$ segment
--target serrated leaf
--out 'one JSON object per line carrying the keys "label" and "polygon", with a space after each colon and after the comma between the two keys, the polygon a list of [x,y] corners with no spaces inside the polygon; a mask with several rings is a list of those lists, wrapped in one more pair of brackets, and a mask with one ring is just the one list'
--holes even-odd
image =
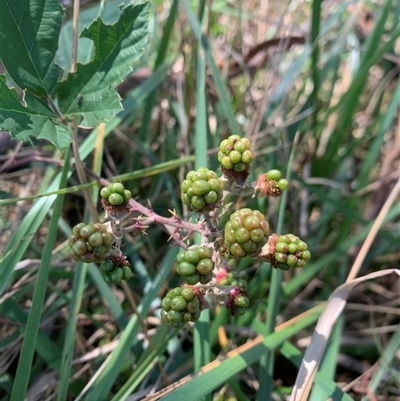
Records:
{"label": "serrated leaf", "polygon": [[63,11],[59,0],[34,1],[26,0],[0,0],[0,7],[1,22],[0,27],[0,58],[5,68],[15,83],[22,89],[28,89],[35,93],[45,97],[50,97],[56,90],[58,81],[62,75],[62,69],[53,62],[58,46],[58,39],[62,23]]}
{"label": "serrated leaf", "polygon": [[[119,19],[120,13],[120,6],[122,3],[129,4],[131,0],[109,0],[103,3],[97,2],[92,7],[81,9],[79,16],[78,31],[80,35],[84,28],[89,26],[93,21],[101,15],[104,22],[110,24],[114,23]],[[70,18],[63,22],[59,38],[58,50],[55,57],[55,62],[59,65],[66,71],[70,70],[72,51],[73,23],[71,14]],[[91,60],[93,51],[93,42],[86,38],[80,38],[78,41],[78,47],[77,62],[85,64]]]}
{"label": "serrated leaf", "polygon": [[14,139],[19,140],[26,141],[33,145],[32,138],[39,139],[46,139],[55,145],[60,151],[69,145],[71,140],[69,131],[65,126],[61,125],[57,117],[45,103],[34,96],[30,92],[26,92],[26,96],[24,100],[25,105],[21,103],[16,90],[7,86],[5,76],[0,74],[0,129],[9,132]]}
{"label": "serrated leaf", "polygon": [[84,118],[80,126],[92,127],[121,111],[122,107],[119,96],[115,88],[128,74],[132,69],[131,64],[144,53],[144,45],[148,37],[147,29],[149,2],[131,6],[121,6],[121,12],[119,20],[114,25],[106,25],[100,18],[93,22],[89,28],[83,30],[81,37],[91,39],[95,45],[94,58],[87,64],[78,64],[76,72],[68,74],[65,81],[60,82],[58,92],[60,110],[65,116],[80,115]]}

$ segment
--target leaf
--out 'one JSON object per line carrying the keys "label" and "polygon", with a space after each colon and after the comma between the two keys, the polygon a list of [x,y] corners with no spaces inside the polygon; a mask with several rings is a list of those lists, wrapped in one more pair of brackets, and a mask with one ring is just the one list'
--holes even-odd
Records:
{"label": "leaf", "polygon": [[[92,2],[95,4],[91,7],[81,9],[79,15],[78,31],[80,35],[84,28],[89,26],[93,21],[101,15],[104,22],[109,24],[114,23],[119,19],[120,13],[120,7],[121,3],[129,4],[131,0],[109,0],[103,3],[99,2]],[[70,18],[63,22],[63,23],[59,37],[58,48],[55,58],[55,62],[62,67],[65,71],[69,71],[71,64],[72,48],[73,26],[72,14]],[[77,62],[86,64],[91,60],[94,46],[92,40],[85,38],[78,39],[78,47]]]}
{"label": "leaf", "polygon": [[30,92],[26,92],[26,96],[24,100],[25,105],[22,104],[15,89],[8,87],[6,83],[6,77],[0,74],[0,129],[9,132],[14,139],[19,140],[26,141],[34,145],[32,138],[39,139],[45,139],[54,144],[57,148],[61,150],[67,147],[70,143],[70,133],[68,129],[60,123],[53,111],[42,101],[35,97]]}
{"label": "leaf", "polygon": [[78,64],[76,72],[68,74],[67,78],[59,84],[58,93],[60,110],[65,116],[80,115],[84,118],[80,126],[92,127],[121,111],[122,107],[119,96],[115,88],[128,74],[132,69],[131,64],[143,54],[148,35],[147,27],[149,2],[136,5],[122,6],[120,18],[114,25],[106,25],[100,18],[93,22],[89,28],[83,30],[81,37],[90,39],[94,42],[95,50],[93,59],[87,64]]}
{"label": "leaf", "polygon": [[1,0],[0,5],[1,22],[0,27],[0,58],[5,68],[15,83],[22,89],[28,89],[42,96],[49,97],[56,91],[58,81],[63,73],[61,68],[53,62],[57,50],[59,33],[61,28],[63,13],[59,0],[34,1],[26,0]]}

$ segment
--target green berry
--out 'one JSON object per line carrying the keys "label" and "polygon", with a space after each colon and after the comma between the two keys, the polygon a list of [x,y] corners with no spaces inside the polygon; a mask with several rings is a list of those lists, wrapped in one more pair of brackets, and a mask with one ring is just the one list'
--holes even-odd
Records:
{"label": "green berry", "polygon": [[95,226],[87,224],[89,225],[84,225],[79,231],[79,236],[84,239],[87,240],[90,236],[96,232]]}
{"label": "green berry", "polygon": [[235,298],[235,303],[238,307],[243,308],[247,308],[249,305],[249,299],[247,297],[243,296],[239,296]]}
{"label": "green berry", "polygon": [[298,259],[295,255],[291,254],[288,254],[286,260],[286,264],[290,267],[294,267],[297,263]]}
{"label": "green berry", "polygon": [[182,288],[181,293],[182,297],[187,301],[189,302],[190,301],[194,298],[194,293],[192,289],[188,287],[184,287],[186,288]]}
{"label": "green berry", "polygon": [[277,184],[279,190],[282,192],[286,190],[289,184],[287,180],[285,179],[280,179]]}
{"label": "green berry", "polygon": [[110,188],[108,187],[103,187],[100,192],[100,196],[105,199],[109,199],[108,198],[111,194],[112,192]]}
{"label": "green berry", "polygon": [[163,309],[161,309],[160,316],[162,321],[166,323],[169,322],[168,315],[167,311]]}
{"label": "green berry", "polygon": [[217,192],[221,191],[222,187],[221,182],[218,178],[210,178],[208,181],[209,186],[210,184],[211,191]]}
{"label": "green berry", "polygon": [[122,268],[119,267],[115,269],[114,270],[111,274],[111,278],[113,283],[118,283],[122,281],[123,277],[123,272]]}
{"label": "green berry", "polygon": [[181,311],[186,308],[187,304],[186,300],[181,296],[183,295],[178,295],[180,296],[175,296],[171,301],[171,308],[176,311]]}
{"label": "green berry", "polygon": [[212,279],[213,278],[213,274],[210,274],[206,275],[200,275],[200,279],[199,281],[201,284],[205,284],[209,283]]}
{"label": "green berry", "polygon": [[112,193],[116,193],[122,195],[124,195],[125,188],[124,188],[123,184],[119,183],[113,183],[109,185],[109,189],[110,189]]}
{"label": "green berry", "polygon": [[184,258],[186,262],[193,263],[191,264],[196,264],[198,263],[200,259],[200,255],[199,254],[198,249],[194,248],[196,249],[190,249],[186,250]]}
{"label": "green berry", "polygon": [[236,230],[235,231],[235,236],[236,242],[240,243],[244,243],[250,240],[250,233],[248,229],[244,227],[240,227]]}
{"label": "green berry", "polygon": [[229,250],[232,255],[238,258],[240,258],[246,256],[246,253],[241,246],[237,243],[232,243],[234,244],[230,245]]}
{"label": "green berry", "polygon": [[102,233],[103,242],[103,246],[107,248],[107,252],[111,248],[113,240],[112,234],[111,234],[107,232],[106,233]]}
{"label": "green berry", "polygon": [[133,274],[131,268],[129,266],[125,265],[123,267],[122,265],[123,275],[123,280],[127,280],[131,278]]}
{"label": "green berry", "polygon": [[277,242],[275,248],[276,252],[288,253],[288,244],[284,242]]}
{"label": "green berry", "polygon": [[167,314],[169,322],[174,323],[178,323],[182,322],[182,314],[178,311],[176,311],[172,309],[168,311]]}
{"label": "green berry", "polygon": [[286,253],[284,253],[276,252],[274,256],[277,262],[281,263],[285,263],[287,258],[287,257]]}
{"label": "green berry", "polygon": [[76,254],[80,256],[84,255],[87,251],[87,246],[84,240],[83,239],[79,239],[73,244],[72,249],[72,251]]}
{"label": "green berry", "polygon": [[111,273],[114,268],[113,262],[109,260],[106,260],[101,264],[100,269],[103,273]]}
{"label": "green berry", "polygon": [[207,181],[205,180],[197,180],[195,181],[194,182],[192,188],[194,195],[204,195],[210,192],[211,188]]}
{"label": "green berry", "polygon": [[297,252],[298,248],[296,244],[295,243],[291,243],[289,244],[288,245],[288,252],[292,254],[295,254]]}
{"label": "green berry", "polygon": [[287,235],[281,235],[278,240],[277,242],[281,242],[283,243],[290,244],[291,242],[291,240],[289,236]]}
{"label": "green berry", "polygon": [[72,231],[73,233],[76,237],[80,237],[80,230],[87,225],[84,223],[80,223],[78,224],[77,225],[73,227]]}
{"label": "green berry", "polygon": [[246,145],[244,141],[239,141],[234,144],[234,150],[240,153],[241,154],[243,154],[247,148],[246,149]]}
{"label": "green berry", "polygon": [[249,165],[254,159],[254,154],[253,152],[249,150],[245,150],[242,155],[242,157],[241,159],[243,164]]}
{"label": "green berry", "polygon": [[299,251],[303,251],[307,250],[308,247],[306,243],[300,240],[296,242],[297,247]]}
{"label": "green berry", "polygon": [[123,197],[125,202],[127,202],[131,199],[131,195],[132,196],[130,191],[125,189],[124,192]]}
{"label": "green berry", "polygon": [[[245,218],[243,222],[243,226],[247,228],[245,229],[251,230],[249,231],[254,230],[260,228],[261,223],[260,222],[260,218],[255,215],[250,215],[246,217]],[[239,219],[240,221],[241,223],[241,219]]]}
{"label": "green berry", "polygon": [[279,170],[273,169],[271,170],[270,170],[266,173],[266,177],[271,180],[278,181],[281,179],[281,172]]}
{"label": "green berry", "polygon": [[206,204],[206,202],[204,198],[200,196],[196,196],[196,195],[192,197],[190,201],[190,205],[193,210],[199,210],[204,208]]}
{"label": "green berry", "polygon": [[123,196],[117,193],[113,193],[109,196],[108,201],[111,205],[116,206],[121,205],[124,201],[124,200]]}
{"label": "green berry", "polygon": [[218,198],[218,193],[214,191],[210,191],[207,195],[204,195],[204,200],[205,200],[207,204],[212,204],[216,203],[219,199]]}
{"label": "green berry", "polygon": [[233,170],[237,172],[242,172],[246,170],[247,166],[247,164],[243,162],[238,163],[233,165]]}
{"label": "green berry", "polygon": [[103,237],[102,233],[98,232],[96,232],[91,235],[90,236],[87,240],[90,245],[95,248],[98,247],[100,247],[103,243]]}
{"label": "green berry", "polygon": [[189,195],[185,193],[183,193],[182,195],[181,193],[181,198],[182,202],[188,206],[190,205],[190,199],[191,199]]}
{"label": "green berry", "polygon": [[188,303],[187,301],[186,308],[190,313],[194,313],[198,311],[200,306],[199,300],[195,297],[190,301]]}
{"label": "green berry", "polygon": [[230,152],[229,157],[232,164],[236,164],[241,162],[242,158],[242,154],[240,152],[233,150],[235,151]]}
{"label": "green berry", "polygon": [[301,268],[305,266],[306,265],[306,261],[302,259],[298,259],[298,260],[295,266],[293,267],[297,268]]}
{"label": "green berry", "polygon": [[185,276],[184,275],[184,280],[187,284],[192,285],[196,285],[199,281],[200,283],[200,274],[197,272],[191,275]]}
{"label": "green berry", "polygon": [[233,169],[234,165],[231,160],[229,156],[224,156],[221,161],[221,165],[225,168],[229,170]]}
{"label": "green berry", "polygon": [[190,322],[192,318],[192,314],[189,312],[183,312],[182,315],[182,323],[186,323]]}
{"label": "green berry", "polygon": [[201,247],[196,248],[196,250],[198,254],[200,259],[204,259],[211,258],[212,254],[212,250],[210,248],[203,246],[199,246]]}
{"label": "green berry", "polygon": [[165,310],[167,313],[171,308],[171,304],[172,298],[171,298],[167,296],[163,298],[162,301],[161,305],[163,310]]}
{"label": "green berry", "polygon": [[199,261],[196,267],[197,270],[199,274],[203,276],[207,276],[211,274],[214,268],[214,264],[211,259],[203,259]]}
{"label": "green berry", "polygon": [[182,262],[178,264],[176,269],[178,274],[182,276],[189,276],[194,274],[195,272],[196,274],[196,266],[193,264],[186,262]]}
{"label": "green berry", "polygon": [[181,287],[177,287],[171,290],[167,293],[167,296],[171,297],[171,298],[175,296],[181,295],[182,288]]}

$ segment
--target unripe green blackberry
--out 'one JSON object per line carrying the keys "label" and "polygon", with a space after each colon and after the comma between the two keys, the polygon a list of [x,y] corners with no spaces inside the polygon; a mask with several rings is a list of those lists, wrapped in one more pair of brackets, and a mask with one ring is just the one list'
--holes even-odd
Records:
{"label": "unripe green blackberry", "polygon": [[224,270],[220,272],[216,275],[216,279],[215,281],[218,285],[226,287],[231,286],[235,286],[245,290],[247,289],[247,282],[242,278],[240,278],[240,276],[238,272],[234,270],[229,271],[224,269]]}
{"label": "unripe green blackberry", "polygon": [[108,284],[115,284],[119,283],[123,280],[127,280],[132,277],[133,273],[129,265],[127,264],[120,265],[116,264],[111,260],[105,260],[100,266],[100,270],[103,276],[104,281]]}
{"label": "unripe green blackberry", "polygon": [[272,265],[283,270],[287,270],[291,267],[298,268],[304,267],[311,256],[310,252],[307,248],[307,244],[296,236],[292,234],[280,235],[274,234],[273,236],[272,246],[275,242],[275,246],[272,250]]}
{"label": "unripe green blackberry", "polygon": [[232,214],[229,221],[225,226],[224,233],[224,240],[227,251],[234,256],[239,258],[246,256],[256,256],[267,241],[269,230],[269,225],[265,219],[265,217],[260,211],[247,208],[242,208]]}
{"label": "unripe green blackberry", "polygon": [[224,305],[230,312],[231,316],[236,316],[243,315],[248,307],[250,303],[249,298],[249,294],[245,291],[238,287],[235,287],[229,291],[229,293]]}
{"label": "unripe green blackberry", "polygon": [[221,142],[218,154],[218,160],[221,165],[221,169],[225,177],[229,180],[234,181],[240,186],[242,186],[248,177],[250,165],[254,158],[254,154],[250,149],[250,141],[246,138],[242,138],[237,135],[232,135]]}
{"label": "unripe green blackberry", "polygon": [[215,172],[204,167],[201,167],[195,171],[191,171],[186,175],[186,179],[181,184],[181,201],[188,206],[191,210],[200,212],[214,209],[218,203],[222,198],[223,185]]}
{"label": "unripe green blackberry", "polygon": [[162,321],[170,323],[177,328],[183,328],[187,323],[196,321],[200,315],[202,307],[202,299],[201,294],[195,294],[195,291],[190,287],[176,287],[168,292],[162,300],[161,304],[162,308],[160,313]]}
{"label": "unripe green blackberry", "polygon": [[122,183],[114,183],[102,188],[100,192],[101,202],[103,207],[111,218],[115,220],[121,220],[125,218],[130,212],[130,208],[128,207],[128,203],[131,198],[131,192],[124,187]]}
{"label": "unripe green blackberry", "polygon": [[101,263],[105,260],[107,253],[111,250],[113,239],[112,235],[108,233],[106,227],[102,224],[98,223],[92,224],[80,223],[72,228],[73,235],[67,240],[70,248],[70,254],[73,260],[88,263],[92,262],[97,263]]}
{"label": "unripe green blackberry", "polygon": [[288,181],[281,177],[281,173],[279,170],[273,169],[264,174],[259,177],[254,191],[261,193],[261,195],[268,197],[276,197],[281,196],[282,192],[287,189],[288,185]]}
{"label": "unripe green blackberry", "polygon": [[177,263],[176,270],[177,273],[182,276],[185,282],[190,285],[194,285],[198,283],[205,284],[211,281],[213,276],[212,274],[214,267],[214,263],[211,258],[212,256],[212,249],[203,246],[199,246],[194,248],[190,248],[186,250],[181,250],[178,254],[176,258]]}
{"label": "unripe green blackberry", "polygon": [[131,198],[131,192],[124,188],[123,184],[119,183],[113,183],[108,186],[102,188],[100,193],[101,198],[106,199],[111,205],[116,206],[120,205],[125,202],[128,202]]}

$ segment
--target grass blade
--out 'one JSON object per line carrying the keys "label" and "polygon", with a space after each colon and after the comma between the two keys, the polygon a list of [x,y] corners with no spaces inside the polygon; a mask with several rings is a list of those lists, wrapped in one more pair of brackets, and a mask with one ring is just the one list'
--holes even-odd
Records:
{"label": "grass blade", "polygon": [[[14,383],[13,390],[11,397],[11,401],[19,401],[25,399],[31,372],[32,364],[39,328],[41,316],[41,312],[44,301],[51,262],[52,252],[55,242],[58,223],[61,214],[64,198],[62,195],[57,197],[55,204],[45,245],[44,251],[33,298],[31,310],[29,316],[26,330],[29,334],[24,339]],[[69,171],[70,149],[65,154],[65,162],[61,177],[59,186],[62,187],[66,186]]]}

